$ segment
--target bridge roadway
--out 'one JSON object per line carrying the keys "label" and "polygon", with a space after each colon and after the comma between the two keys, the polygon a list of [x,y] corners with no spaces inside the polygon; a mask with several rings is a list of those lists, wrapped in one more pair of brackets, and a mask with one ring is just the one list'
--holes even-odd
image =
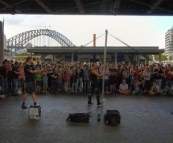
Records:
{"label": "bridge roadway", "polygon": [[[37,143],[173,143],[173,115],[169,113],[173,110],[173,97],[164,97],[138,96],[110,95],[106,95],[107,100],[103,109],[96,107],[96,100],[94,96],[93,99],[94,105],[89,107],[87,105],[87,94],[80,94],[76,95],[70,94],[63,94],[51,95],[48,93],[44,95],[37,95],[38,104],[40,102],[42,109],[42,116],[40,120],[29,120],[27,116],[28,116],[28,110],[22,110],[20,107],[22,100],[22,96],[12,97],[3,101],[0,101],[0,115],[1,113],[0,122],[0,143],[28,143],[32,142]],[[104,112],[108,109],[119,109],[122,118],[119,126],[111,127],[113,126],[106,126],[103,121],[103,116],[101,116],[101,121],[97,123],[97,113]],[[92,116],[89,124],[83,123],[71,123],[65,121],[69,113],[78,112],[88,112],[92,112]],[[32,102],[30,95],[26,102],[28,107]]]}

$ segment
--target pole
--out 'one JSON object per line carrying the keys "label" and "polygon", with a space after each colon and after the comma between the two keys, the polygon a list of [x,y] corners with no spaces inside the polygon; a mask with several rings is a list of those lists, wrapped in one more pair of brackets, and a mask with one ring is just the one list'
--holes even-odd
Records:
{"label": "pole", "polygon": [[1,66],[4,59],[4,33],[3,22],[0,21],[0,64]]}
{"label": "pole", "polygon": [[105,41],[104,54],[104,60],[103,73],[102,87],[102,105],[104,100],[105,102],[104,97],[104,91],[105,81],[105,77],[106,63],[106,59],[107,45],[107,40],[108,34],[108,30],[106,30],[105,33],[106,33],[105,36]]}

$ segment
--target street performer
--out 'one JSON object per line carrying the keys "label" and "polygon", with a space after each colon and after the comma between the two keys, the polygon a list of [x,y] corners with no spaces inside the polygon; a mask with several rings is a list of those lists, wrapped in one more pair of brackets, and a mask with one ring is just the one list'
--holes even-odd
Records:
{"label": "street performer", "polygon": [[97,64],[95,63],[93,63],[91,69],[90,79],[91,77],[90,81],[91,79],[91,87],[90,92],[88,96],[88,105],[93,105],[93,103],[91,101],[92,95],[94,92],[95,90],[96,94],[97,105],[98,107],[102,106],[101,101],[100,103],[100,98],[99,91],[100,93],[99,83],[99,79],[101,78],[98,78],[103,76],[103,75],[98,73],[96,70],[97,70]]}
{"label": "street performer", "polygon": [[42,72],[45,70],[42,68],[38,70],[35,70],[33,65],[32,64],[33,60],[32,62],[32,57],[28,57],[26,60],[26,65],[24,67],[25,77],[26,87],[26,91],[23,98],[23,103],[21,107],[23,108],[21,109],[27,109],[27,107],[25,105],[26,100],[29,92],[30,93],[32,94],[32,97],[34,104],[35,107],[37,105],[36,100],[36,94],[35,96],[36,89],[35,74],[35,73]]}

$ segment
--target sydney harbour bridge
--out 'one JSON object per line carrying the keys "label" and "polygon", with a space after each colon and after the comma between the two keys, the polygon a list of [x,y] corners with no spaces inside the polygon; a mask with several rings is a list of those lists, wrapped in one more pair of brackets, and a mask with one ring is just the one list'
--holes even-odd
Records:
{"label": "sydney harbour bridge", "polygon": [[10,52],[9,54],[13,55],[18,50],[26,48],[27,44],[30,43],[30,47],[32,45],[33,47],[38,46],[64,46],[73,47],[74,45],[69,39],[62,34],[54,30],[46,29],[37,29],[39,30],[35,30],[27,31],[23,32],[12,37],[7,40],[7,48]]}
{"label": "sydney harbour bridge", "polygon": [[[88,47],[78,47],[73,44],[69,39],[62,34],[54,30],[46,29],[40,29],[36,30],[32,30],[23,32],[12,37],[7,40],[7,48],[9,52],[9,55],[14,56],[17,52],[18,50],[27,49],[27,52],[31,53],[40,54],[42,58],[40,59],[44,59],[47,55],[57,56],[62,54],[66,56],[66,58],[64,58],[69,60],[67,61],[75,61],[73,60],[80,61],[78,60],[88,61],[95,60],[100,61],[104,60],[102,59],[104,48],[104,46],[100,47],[96,47],[92,46]],[[139,60],[139,55],[141,55],[147,60],[149,60],[148,55],[151,54],[158,54],[163,53],[163,50],[160,50],[159,47],[132,47],[126,44],[126,46],[125,47],[121,47],[117,46],[107,47],[107,60],[110,61],[116,61],[114,62],[120,61],[135,62]]]}

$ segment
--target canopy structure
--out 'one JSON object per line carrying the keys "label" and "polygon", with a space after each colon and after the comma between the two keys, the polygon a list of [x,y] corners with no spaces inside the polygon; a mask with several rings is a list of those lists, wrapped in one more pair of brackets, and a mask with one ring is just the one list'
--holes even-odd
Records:
{"label": "canopy structure", "polygon": [[0,0],[0,13],[3,14],[48,14],[67,15],[173,15],[173,1],[171,0]]}
{"label": "canopy structure", "polygon": [[[104,51],[104,47],[37,47],[33,48],[28,48],[27,51],[31,53],[40,54],[66,54],[70,53],[83,54],[94,54],[103,53]],[[107,47],[107,53],[116,53],[114,52],[122,53],[126,53],[139,54],[137,55],[144,54],[148,55],[151,54],[156,54],[163,53],[164,51],[164,49],[159,49],[159,47],[151,47],[153,46],[142,47],[138,46],[140,47],[134,46],[136,47],[130,47],[132,48],[126,47]]]}

